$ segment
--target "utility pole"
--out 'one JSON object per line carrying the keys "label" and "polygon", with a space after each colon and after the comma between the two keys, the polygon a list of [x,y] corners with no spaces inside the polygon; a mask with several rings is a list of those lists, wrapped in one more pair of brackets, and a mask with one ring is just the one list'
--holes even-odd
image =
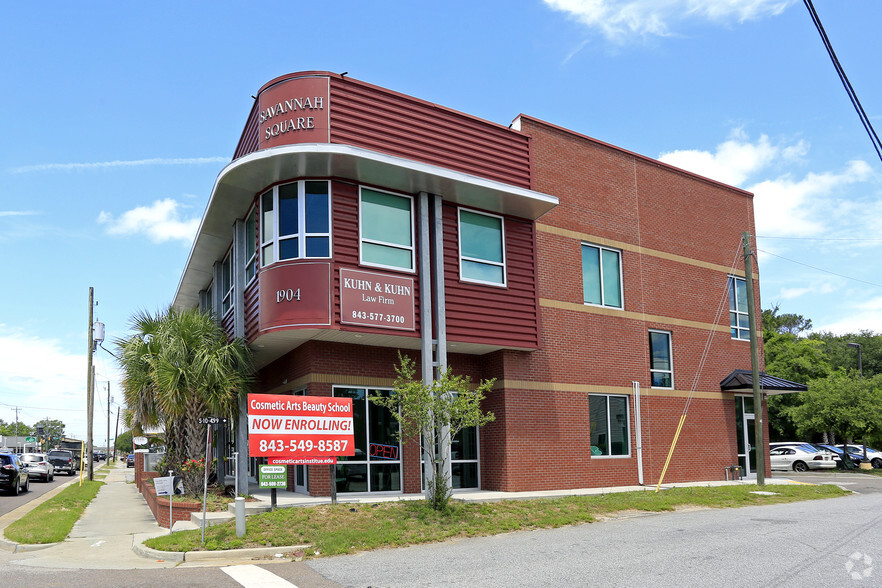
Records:
{"label": "utility pole", "polygon": [[19,422],[18,415],[20,410],[23,410],[19,407],[14,407],[16,422],[15,430],[16,442],[17,444],[18,440],[17,439],[19,435]]}
{"label": "utility pole", "polygon": [[87,456],[81,456],[85,459],[88,455],[88,480],[93,481],[93,473],[91,457],[92,453],[93,419],[93,395],[94,377],[93,354],[94,343],[93,338],[93,319],[94,297],[94,288],[89,286],[88,335],[88,346],[87,355],[88,359],[87,382]]}
{"label": "utility pole", "polygon": [[755,448],[757,479],[757,486],[765,486],[765,465],[763,404],[760,383],[757,333],[752,262],[753,253],[751,249],[749,233],[745,231],[742,237],[744,253],[744,260],[749,326],[753,392],[755,420]]}
{"label": "utility pole", "polygon": [[114,464],[116,462],[115,451],[115,445],[118,439],[118,428],[120,411],[120,407],[118,407],[115,432],[114,442],[113,453],[113,460]]}
{"label": "utility pole", "polygon": [[110,381],[107,381],[107,437],[105,457],[105,463],[109,460],[110,446],[110,439],[109,435],[110,429],[111,398],[110,393]]}

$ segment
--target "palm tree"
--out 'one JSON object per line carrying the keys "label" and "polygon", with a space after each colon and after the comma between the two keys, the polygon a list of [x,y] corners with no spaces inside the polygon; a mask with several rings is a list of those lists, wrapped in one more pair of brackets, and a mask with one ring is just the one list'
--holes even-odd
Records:
{"label": "palm tree", "polygon": [[192,309],[180,310],[171,308],[154,316],[142,311],[132,319],[133,336],[117,342],[124,374],[123,385],[125,398],[132,424],[139,426],[151,425],[164,427],[169,453],[167,464],[175,466],[188,459],[198,459],[205,455],[204,426],[197,424],[200,416],[220,416],[232,418],[237,410],[239,394],[245,394],[252,380],[253,369],[250,351],[242,340],[230,340],[211,314]]}

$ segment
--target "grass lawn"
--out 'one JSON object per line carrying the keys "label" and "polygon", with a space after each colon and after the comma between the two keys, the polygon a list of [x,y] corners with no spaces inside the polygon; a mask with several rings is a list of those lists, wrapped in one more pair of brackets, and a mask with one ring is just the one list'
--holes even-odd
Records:
{"label": "grass lawn", "polygon": [[104,482],[84,480],[82,486],[76,483],[69,486],[57,495],[37,507],[20,519],[7,527],[3,532],[7,538],[18,543],[35,544],[55,543],[65,539],[86,507],[97,494]]}
{"label": "grass lawn", "polygon": [[509,532],[594,522],[600,516],[625,511],[669,511],[689,507],[722,508],[772,504],[843,496],[849,493],[831,485],[773,485],[765,489],[777,493],[771,496],[752,494],[758,487],[752,485],[676,488],[656,493],[652,490],[565,498],[477,503],[452,502],[448,512],[435,512],[423,501],[402,501],[371,504],[345,504],[279,509],[274,512],[249,516],[246,520],[246,535],[240,539],[235,536],[235,521],[206,528],[206,544],[201,546],[201,530],[177,532],[145,541],[148,547],[168,551],[212,550],[267,546],[312,545],[311,555],[335,555],[373,549],[436,542],[458,537],[477,537]]}

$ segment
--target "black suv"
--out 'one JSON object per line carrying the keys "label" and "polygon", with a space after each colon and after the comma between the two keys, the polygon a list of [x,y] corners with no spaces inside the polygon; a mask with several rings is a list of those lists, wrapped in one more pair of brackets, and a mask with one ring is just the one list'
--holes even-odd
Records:
{"label": "black suv", "polygon": [[59,473],[65,472],[70,476],[75,475],[77,470],[77,462],[73,454],[70,450],[63,450],[57,449],[55,450],[50,450],[47,455],[50,462],[54,467],[55,471]]}
{"label": "black suv", "polygon": [[13,495],[17,495],[22,491],[27,492],[29,489],[29,470],[26,464],[20,460],[16,454],[6,453],[0,453],[0,488],[4,488],[10,491]]}

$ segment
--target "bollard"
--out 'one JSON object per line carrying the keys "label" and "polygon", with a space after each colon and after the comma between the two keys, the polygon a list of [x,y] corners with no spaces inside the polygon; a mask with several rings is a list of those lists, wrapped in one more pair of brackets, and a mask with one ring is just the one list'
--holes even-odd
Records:
{"label": "bollard", "polygon": [[237,496],[235,499],[235,517],[236,535],[239,539],[244,536],[246,531],[245,516],[245,498]]}

